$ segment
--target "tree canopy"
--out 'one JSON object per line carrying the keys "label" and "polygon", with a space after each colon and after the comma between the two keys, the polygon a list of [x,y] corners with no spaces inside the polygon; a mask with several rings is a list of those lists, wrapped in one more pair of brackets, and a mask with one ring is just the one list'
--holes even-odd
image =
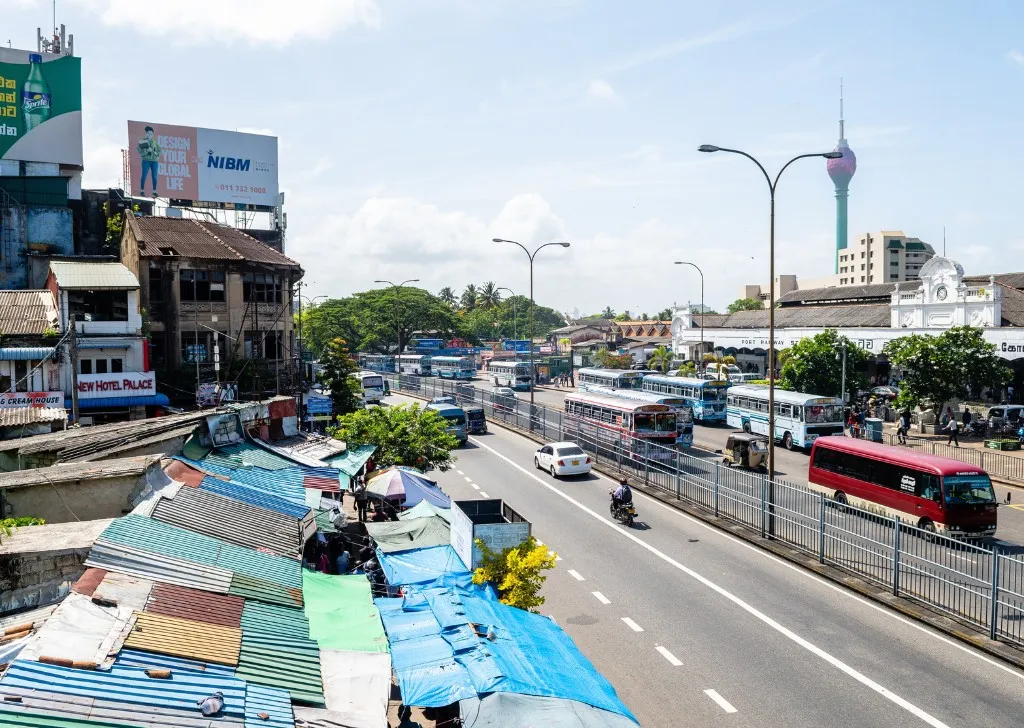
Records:
{"label": "tree canopy", "polygon": [[477,539],[475,543],[482,553],[481,566],[476,569],[472,579],[475,584],[493,583],[501,603],[529,611],[533,611],[544,603],[544,597],[540,596],[540,590],[547,577],[541,572],[555,568],[557,555],[531,537],[517,546],[506,548],[499,552],[490,549],[483,540]]}
{"label": "tree canopy", "polygon": [[[762,310],[765,308],[763,303],[757,299],[749,298],[739,298],[729,304],[727,311],[729,314],[741,311],[756,310]],[[710,313],[706,311],[705,313]]]}
{"label": "tree canopy", "polygon": [[784,389],[826,396],[841,396],[843,372],[842,355],[842,344],[846,342],[846,392],[855,392],[866,384],[865,365],[872,358],[871,354],[845,337],[841,336],[833,329],[828,329],[812,337],[804,338],[779,354],[780,376],[779,386]]}
{"label": "tree canopy", "polygon": [[338,427],[333,433],[336,438],[352,443],[377,445],[374,459],[380,468],[396,465],[412,466],[425,471],[433,469],[447,471],[454,465],[452,451],[458,447],[458,440],[447,432],[447,422],[435,411],[423,408],[416,404],[383,407],[373,407],[342,416]]}
{"label": "tree canopy", "polygon": [[346,341],[338,337],[329,342],[321,358],[322,371],[321,379],[330,389],[334,414],[346,414],[354,411],[359,407],[360,383],[354,376],[359,366],[348,350]]}
{"label": "tree canopy", "polygon": [[670,369],[672,363],[673,357],[672,351],[666,347],[657,347],[648,360],[648,365],[651,369],[665,373]]}
{"label": "tree canopy", "polygon": [[620,354],[604,349],[595,353],[594,358],[600,367],[615,369],[629,369],[633,364],[633,357],[629,354]]}
{"label": "tree canopy", "polygon": [[952,399],[965,398],[985,387],[1001,388],[1012,376],[1012,371],[996,356],[996,347],[984,339],[982,329],[964,326],[950,329],[937,336],[914,334],[894,339],[887,344],[884,351],[892,363],[903,371],[898,402],[902,406],[912,407],[921,404],[930,404],[937,409]]}

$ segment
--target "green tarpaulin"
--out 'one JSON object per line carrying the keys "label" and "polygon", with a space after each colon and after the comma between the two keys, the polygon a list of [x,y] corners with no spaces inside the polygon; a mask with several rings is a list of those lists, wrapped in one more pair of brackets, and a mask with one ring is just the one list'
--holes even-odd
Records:
{"label": "green tarpaulin", "polygon": [[339,468],[344,473],[350,477],[354,477],[376,450],[376,446],[372,445],[360,445],[356,446],[349,446],[344,453],[326,460],[331,467]]}
{"label": "green tarpaulin", "polygon": [[438,517],[450,524],[451,520],[451,508],[442,508],[424,500],[417,504],[413,507],[399,514],[399,519],[403,521],[422,518],[431,518]]}
{"label": "green tarpaulin", "polygon": [[336,576],[303,569],[303,588],[304,610],[309,623],[309,636],[323,649],[384,653],[389,652],[388,643],[378,611],[372,600],[370,584],[365,575]]}
{"label": "green tarpaulin", "polygon": [[450,526],[440,517],[430,517],[379,523],[365,523],[367,531],[382,552],[390,553],[450,544]]}

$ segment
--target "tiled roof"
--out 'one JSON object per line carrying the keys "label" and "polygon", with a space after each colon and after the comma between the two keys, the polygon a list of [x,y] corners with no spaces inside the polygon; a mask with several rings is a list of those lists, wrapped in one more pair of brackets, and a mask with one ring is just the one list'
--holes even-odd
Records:
{"label": "tiled roof", "polygon": [[[827,301],[863,301],[867,299],[875,299],[888,302],[896,287],[897,283],[884,283],[880,284],[840,286],[792,291],[776,299],[780,306]],[[901,288],[920,285],[916,282],[900,282]]]}
{"label": "tiled roof", "polygon": [[139,289],[138,279],[126,266],[119,262],[51,261],[50,267],[60,288],[67,289]]}
{"label": "tiled roof", "polygon": [[276,250],[235,228],[197,220],[160,217],[128,217],[129,225],[139,243],[140,255],[144,257],[164,257],[177,256],[189,258],[258,263],[299,268],[299,264]]}
{"label": "tiled roof", "polygon": [[[810,306],[783,308],[775,311],[775,326],[779,328],[856,327],[878,327],[887,328],[891,321],[890,304],[866,304],[868,305]],[[724,317],[722,322],[713,328],[768,328],[769,310],[741,311]],[[708,321],[707,329],[712,328]]]}
{"label": "tiled roof", "polygon": [[56,329],[58,325],[58,314],[53,295],[49,290],[0,290],[0,331],[5,336],[38,336],[43,334],[46,329]]}

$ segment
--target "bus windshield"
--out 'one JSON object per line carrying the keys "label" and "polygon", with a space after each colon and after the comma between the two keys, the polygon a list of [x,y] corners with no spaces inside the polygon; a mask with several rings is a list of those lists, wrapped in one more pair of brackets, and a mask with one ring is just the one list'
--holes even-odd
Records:
{"label": "bus windshield", "polygon": [[379,376],[364,376],[362,379],[362,383],[363,387],[376,388],[383,388],[383,378]]}
{"label": "bus windshield", "polygon": [[724,400],[726,389],[721,387],[704,387],[702,394],[702,400],[708,402],[712,402]]}
{"label": "bus windshield", "polygon": [[809,405],[805,407],[805,421],[808,423],[839,423],[843,422],[841,405]]}
{"label": "bus windshield", "polygon": [[996,496],[989,477],[985,475],[959,475],[955,476],[944,476],[943,481],[943,487],[946,505],[973,504],[987,504],[996,502]]}
{"label": "bus windshield", "polygon": [[444,419],[449,423],[453,425],[463,425],[466,423],[466,419],[465,415],[458,414],[460,415],[453,415],[445,416]]}
{"label": "bus windshield", "polygon": [[639,413],[634,416],[634,430],[640,432],[675,432],[677,428],[676,417],[675,413],[653,414]]}

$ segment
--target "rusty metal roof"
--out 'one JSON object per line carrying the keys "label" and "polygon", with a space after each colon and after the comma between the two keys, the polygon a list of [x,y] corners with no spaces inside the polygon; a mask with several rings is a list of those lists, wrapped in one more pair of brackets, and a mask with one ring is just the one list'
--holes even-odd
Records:
{"label": "rusty metal roof", "polygon": [[240,628],[241,617],[245,599],[238,597],[198,590],[170,584],[157,584],[151,593],[144,611],[155,614],[178,617],[206,623],[230,627]]}
{"label": "rusty metal roof", "polygon": [[212,624],[159,614],[141,612],[136,614],[136,622],[123,647],[220,664],[237,665],[243,631],[239,628]]}
{"label": "rusty metal roof", "polygon": [[0,290],[0,330],[6,336],[40,336],[48,329],[58,329],[58,314],[53,294],[48,290]]}
{"label": "rusty metal roof", "polygon": [[161,217],[128,217],[129,225],[139,245],[140,255],[144,257],[157,258],[180,257],[258,263],[299,268],[299,264],[276,250],[235,228],[192,219],[180,219]]}

